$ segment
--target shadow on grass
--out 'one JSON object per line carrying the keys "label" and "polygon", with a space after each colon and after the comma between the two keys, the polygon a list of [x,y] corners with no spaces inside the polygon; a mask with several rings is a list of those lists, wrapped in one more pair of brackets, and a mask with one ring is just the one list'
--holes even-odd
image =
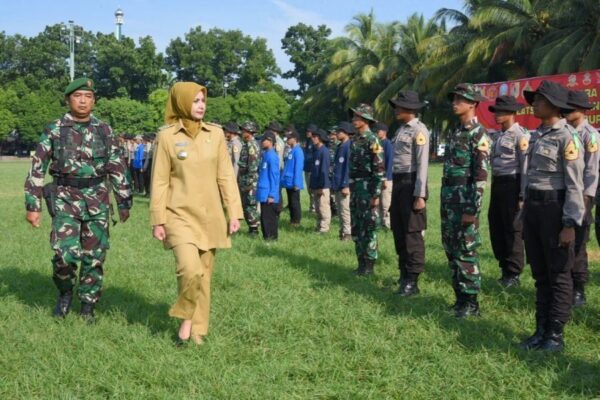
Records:
{"label": "shadow on grass", "polygon": [[[114,314],[121,315],[126,319],[129,324],[138,324],[146,326],[152,334],[170,333],[175,331],[175,326],[167,315],[169,306],[164,303],[152,303],[135,292],[127,288],[109,286],[105,290],[97,306],[98,316]],[[15,296],[24,304],[30,307],[46,309],[49,317],[52,313],[56,299],[57,291],[52,281],[50,273],[46,275],[36,271],[24,271],[14,267],[0,269],[0,280],[5,286],[0,291],[0,296],[11,295]],[[73,311],[78,312],[78,301],[74,298]]]}
{"label": "shadow on grass", "polygon": [[[349,291],[381,304],[390,315],[410,315],[418,317],[435,317],[440,327],[452,337],[456,336],[459,343],[468,351],[474,354],[488,351],[512,354],[527,365],[529,369],[542,371],[548,368],[553,368],[558,377],[553,384],[554,389],[569,394],[591,394],[600,392],[600,365],[560,354],[556,355],[522,351],[518,349],[518,341],[530,332],[515,332],[505,324],[488,319],[484,317],[458,320],[447,311],[448,303],[444,297],[425,293],[406,300],[395,295],[387,287],[382,288],[377,285],[377,277],[367,279],[355,277],[349,268],[315,257],[291,253],[272,246],[267,249],[255,248],[256,257],[262,257],[267,250],[270,256],[279,258],[291,267],[307,273],[314,281],[315,287],[327,287],[340,286]],[[499,307],[532,308],[534,301],[534,290],[519,288],[516,293],[503,296],[499,295],[502,288],[489,290],[488,295],[497,297]],[[445,262],[428,265],[425,279],[447,283],[450,291],[450,273]],[[487,278],[486,284],[494,288],[495,278]],[[350,265],[355,263],[353,258]]]}

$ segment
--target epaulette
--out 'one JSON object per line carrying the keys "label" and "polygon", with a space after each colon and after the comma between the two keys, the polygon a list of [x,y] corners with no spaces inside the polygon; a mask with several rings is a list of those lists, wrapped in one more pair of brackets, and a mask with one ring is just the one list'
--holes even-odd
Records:
{"label": "epaulette", "polygon": [[216,124],[218,123],[210,122],[205,122],[205,124],[212,126],[214,126],[218,128],[221,128],[222,130],[222,125]]}
{"label": "epaulette", "polygon": [[175,125],[174,123],[172,124],[170,124],[164,125],[158,128],[158,132],[162,131],[171,127]]}

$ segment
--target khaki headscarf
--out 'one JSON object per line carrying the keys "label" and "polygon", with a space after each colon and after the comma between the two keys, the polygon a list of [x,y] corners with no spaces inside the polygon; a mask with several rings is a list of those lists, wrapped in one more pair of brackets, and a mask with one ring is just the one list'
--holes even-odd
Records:
{"label": "khaki headscarf", "polygon": [[207,97],[207,90],[205,87],[193,82],[179,82],[174,84],[170,91],[169,97],[167,101],[165,112],[165,124],[172,124],[180,121],[189,135],[194,137],[198,134],[201,122],[191,119],[191,110],[193,101],[197,94],[202,91],[206,101]]}

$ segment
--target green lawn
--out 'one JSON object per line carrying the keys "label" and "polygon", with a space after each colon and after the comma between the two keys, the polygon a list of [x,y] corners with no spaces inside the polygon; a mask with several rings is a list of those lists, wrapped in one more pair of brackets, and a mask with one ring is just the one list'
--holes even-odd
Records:
{"label": "green lawn", "polygon": [[130,221],[112,228],[112,247],[107,257],[104,295],[99,306],[97,324],[89,327],[74,315],[59,323],[50,316],[57,294],[50,278],[49,217],[45,213],[42,229],[31,229],[24,219],[22,188],[29,164],[24,162],[1,162],[0,167],[0,220],[3,236],[0,246],[0,399],[71,399],[94,398],[142,399],[367,399],[590,398],[600,395],[600,255],[595,239],[590,243],[592,273],[588,291],[588,307],[576,311],[566,330],[567,351],[560,355],[521,352],[516,344],[533,329],[534,288],[529,267],[524,274],[522,287],[507,294],[496,283],[499,272],[490,250],[486,217],[481,224],[484,240],[481,255],[483,277],[482,318],[458,321],[445,311],[454,298],[439,233],[439,166],[433,166],[430,175],[429,229],[426,234],[427,263],[419,297],[404,300],[394,295],[398,276],[391,232],[379,233],[381,255],[374,278],[358,279],[351,273],[355,266],[353,244],[337,241],[337,222],[327,237],[313,235],[314,218],[305,212],[301,231],[290,231],[288,214],[282,214],[279,243],[268,245],[243,233],[234,237],[234,249],[218,252],[214,283],[210,333],[203,347],[176,349],[172,343],[178,324],[166,314],[176,295],[173,256],[150,237],[147,199],[137,197]]}

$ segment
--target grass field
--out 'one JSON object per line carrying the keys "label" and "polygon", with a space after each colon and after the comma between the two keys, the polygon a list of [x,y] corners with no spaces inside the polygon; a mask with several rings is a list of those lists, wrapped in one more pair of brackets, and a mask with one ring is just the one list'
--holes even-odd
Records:
{"label": "grass field", "polygon": [[172,338],[179,324],[166,315],[176,295],[173,256],[150,237],[147,199],[137,198],[129,222],[111,228],[112,247],[107,257],[104,294],[99,306],[97,324],[89,327],[74,315],[59,323],[50,316],[57,294],[50,278],[49,217],[45,213],[42,229],[31,229],[24,219],[22,186],[29,164],[24,162],[1,162],[0,167],[0,221],[3,237],[0,243],[0,399],[315,399],[530,399],[594,398],[600,395],[600,254],[595,240],[590,241],[591,275],[587,307],[576,311],[566,330],[567,351],[559,355],[521,352],[516,344],[534,328],[534,289],[529,268],[524,272],[522,287],[507,293],[496,284],[499,272],[489,246],[486,217],[481,222],[484,244],[480,251],[483,275],[482,318],[458,321],[445,311],[453,301],[449,272],[441,245],[439,227],[439,166],[433,166],[430,175],[429,229],[426,233],[427,266],[420,283],[420,296],[405,300],[394,295],[398,276],[391,232],[379,232],[381,254],[374,277],[362,280],[351,275],[355,265],[353,244],[337,241],[337,222],[327,237],[313,235],[314,218],[305,212],[300,231],[290,231],[288,214],[282,214],[279,242],[268,245],[243,233],[235,237],[233,250],[218,251],[214,283],[210,333],[204,346],[175,349]]}

